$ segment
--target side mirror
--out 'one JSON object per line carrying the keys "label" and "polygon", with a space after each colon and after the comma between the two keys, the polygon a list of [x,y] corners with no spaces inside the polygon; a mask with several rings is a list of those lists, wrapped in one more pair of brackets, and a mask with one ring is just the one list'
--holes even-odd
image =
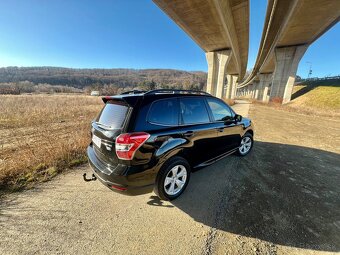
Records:
{"label": "side mirror", "polygon": [[241,122],[242,120],[242,116],[238,114],[235,114],[235,118],[234,116],[235,122]]}

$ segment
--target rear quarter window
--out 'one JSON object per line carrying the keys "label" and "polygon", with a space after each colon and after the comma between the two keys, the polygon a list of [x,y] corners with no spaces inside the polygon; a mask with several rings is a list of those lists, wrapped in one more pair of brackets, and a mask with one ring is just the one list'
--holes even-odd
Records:
{"label": "rear quarter window", "polygon": [[173,126],[177,126],[178,124],[179,111],[178,106],[178,101],[175,97],[170,99],[163,99],[153,102],[150,108],[148,113],[147,120],[149,123],[161,125]]}
{"label": "rear quarter window", "polygon": [[115,128],[120,128],[122,127],[124,122],[127,115],[128,109],[129,107],[119,102],[109,102],[111,101],[107,102],[96,120],[98,124],[101,124],[106,127],[114,129]]}

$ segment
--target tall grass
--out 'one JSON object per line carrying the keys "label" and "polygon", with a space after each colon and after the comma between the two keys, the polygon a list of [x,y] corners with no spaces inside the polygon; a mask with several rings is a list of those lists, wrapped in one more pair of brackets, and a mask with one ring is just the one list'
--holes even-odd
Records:
{"label": "tall grass", "polygon": [[102,106],[101,98],[78,95],[56,95],[0,95],[0,187],[4,188],[13,187],[22,187],[32,182],[47,180],[65,168],[82,163],[86,161],[85,150],[89,142],[90,121],[95,117]]}
{"label": "tall grass", "polygon": [[339,110],[340,108],[340,86],[319,86],[310,91],[311,92],[306,93],[305,97],[306,97],[304,104],[309,107],[321,108],[325,110]]}
{"label": "tall grass", "polygon": [[292,97],[293,99],[288,105],[289,108],[304,112],[309,114],[316,115],[321,115],[335,117],[340,117],[340,86],[316,86],[310,87],[303,85],[294,86],[294,93]]}

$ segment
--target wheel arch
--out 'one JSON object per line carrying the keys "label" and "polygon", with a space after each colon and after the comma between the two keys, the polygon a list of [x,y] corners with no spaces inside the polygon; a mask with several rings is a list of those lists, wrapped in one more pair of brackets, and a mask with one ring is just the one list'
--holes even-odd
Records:
{"label": "wheel arch", "polygon": [[251,129],[250,129],[246,130],[246,132],[244,134],[248,133],[252,136],[254,136],[254,131]]}

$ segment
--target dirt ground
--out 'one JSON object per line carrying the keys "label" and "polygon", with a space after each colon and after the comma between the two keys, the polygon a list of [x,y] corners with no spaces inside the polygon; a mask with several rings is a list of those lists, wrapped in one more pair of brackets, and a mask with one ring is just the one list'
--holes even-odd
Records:
{"label": "dirt ground", "polygon": [[[89,167],[85,166],[59,176],[52,181],[25,192],[10,194],[2,197],[0,207],[0,254],[197,254],[340,254],[340,120],[305,115],[281,110],[259,105],[251,105],[249,114],[255,124],[255,146],[251,154],[244,158],[230,156],[193,174],[187,189],[180,198],[172,202],[160,201],[153,193],[134,197],[123,196],[112,192],[98,182],[84,183],[81,176],[84,171],[90,173]],[[233,107],[241,113],[245,115],[250,105],[240,102]]]}

